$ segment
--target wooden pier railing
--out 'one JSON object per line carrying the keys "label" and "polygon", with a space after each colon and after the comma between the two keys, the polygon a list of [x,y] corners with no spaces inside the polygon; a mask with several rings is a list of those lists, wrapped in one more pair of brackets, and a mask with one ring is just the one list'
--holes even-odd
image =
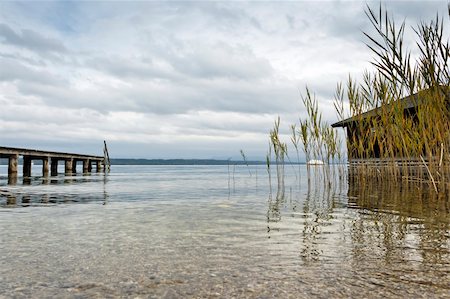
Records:
{"label": "wooden pier railing", "polygon": [[83,173],[87,173],[92,172],[92,165],[95,164],[95,169],[98,173],[103,169],[104,171],[105,160],[105,156],[96,156],[77,154],[58,152],[44,151],[31,149],[4,147],[0,147],[0,158],[8,158],[8,180],[16,178],[18,174],[18,162],[19,156],[23,156],[23,177],[31,177],[32,160],[42,160],[42,176],[49,176],[49,169],[52,176],[56,176],[58,173],[58,165],[59,161],[64,161],[65,165],[65,174],[73,174],[77,172],[77,162],[83,162]]}

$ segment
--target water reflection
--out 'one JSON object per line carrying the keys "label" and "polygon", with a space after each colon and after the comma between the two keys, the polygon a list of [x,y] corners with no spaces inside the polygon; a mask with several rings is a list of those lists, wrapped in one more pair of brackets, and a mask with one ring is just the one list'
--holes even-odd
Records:
{"label": "water reflection", "polygon": [[323,250],[320,245],[321,241],[322,231],[332,218],[333,207],[331,199],[332,190],[329,188],[325,188],[324,184],[315,184],[316,188],[311,188],[311,184],[308,184],[308,189],[303,206],[303,211],[304,223],[302,233],[303,237],[302,239],[301,257],[304,262],[317,261],[323,253]]}
{"label": "water reflection", "polygon": [[[235,183],[227,167],[153,167],[118,167],[107,177],[100,175],[51,178],[47,180],[34,178],[25,186],[21,180],[16,186],[0,186],[0,203],[1,207],[45,206],[50,208],[1,209],[0,225],[9,229],[0,230],[0,246],[3,253],[0,257],[0,288],[6,297],[95,297],[157,297],[190,298],[233,297],[270,298],[279,296],[298,298],[346,298],[361,297],[448,298],[448,275],[450,267],[449,244],[449,213],[448,200],[431,197],[423,190],[363,185],[345,181],[341,184],[323,185],[323,177],[312,177],[308,185],[304,167],[301,182],[287,170],[284,197],[274,189],[273,197],[269,195],[271,187],[261,182],[254,190],[254,177],[250,177],[246,168],[236,168]],[[96,204],[72,204],[57,206],[51,203],[78,202],[97,200]],[[261,169],[258,182],[268,178]],[[110,201],[107,207],[99,205]]]}
{"label": "water reflection", "polygon": [[[0,207],[6,208],[17,207],[26,207],[43,205],[48,204],[73,203],[83,203],[97,201],[101,201],[106,204],[108,196],[106,189],[107,180],[107,175],[99,174],[94,176],[86,175],[47,177],[40,177],[22,178],[22,184],[19,184],[17,178],[12,185],[8,180],[8,185],[4,186],[0,186]],[[103,187],[101,192],[89,192],[87,189],[84,193],[79,191],[83,189],[83,184],[94,183],[103,182]]]}
{"label": "water reflection", "polygon": [[[268,202],[268,206],[267,219],[268,224],[272,222],[277,222],[281,221],[281,210],[280,208],[284,201],[284,198],[277,197],[274,201],[270,195]],[[270,231],[270,225],[269,224],[268,226],[268,227]]]}
{"label": "water reflection", "polygon": [[376,256],[383,259],[387,262],[402,260],[412,260],[430,265],[447,264],[450,259],[450,239],[448,234],[450,227],[450,210],[448,198],[436,195],[427,188],[420,188],[406,184],[393,185],[389,184],[371,184],[367,182],[363,184],[353,180],[349,185],[348,196],[349,208],[358,210],[360,216],[352,221],[352,242],[354,246],[353,254],[356,259],[367,256]]}
{"label": "water reflection", "polygon": [[[291,198],[277,196],[274,200],[270,195],[267,207],[267,222],[269,238],[273,237],[273,233],[281,234],[283,229],[285,234],[298,235],[300,258],[305,263],[318,262],[322,263],[338,257],[357,265],[361,265],[371,261],[384,266],[403,262],[412,265],[418,264],[432,266],[440,265],[448,268],[450,257],[450,206],[448,195],[436,195],[432,189],[403,184],[395,184],[381,185],[377,182],[373,183],[350,180],[340,181],[330,185],[324,184],[321,175],[311,176],[304,189],[300,188],[290,193]],[[298,233],[294,231],[297,226]]]}
{"label": "water reflection", "polygon": [[8,185],[16,185],[18,180],[17,176],[11,175],[12,176],[8,176]]}

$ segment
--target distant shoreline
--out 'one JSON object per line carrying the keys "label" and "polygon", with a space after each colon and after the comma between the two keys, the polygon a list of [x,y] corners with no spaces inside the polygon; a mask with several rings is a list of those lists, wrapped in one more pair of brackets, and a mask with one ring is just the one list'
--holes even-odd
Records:
{"label": "distant shoreline", "polygon": [[[208,159],[111,159],[111,165],[246,165],[245,161],[222,160]],[[262,161],[248,161],[247,164],[250,165],[262,165],[266,163]]]}
{"label": "distant shoreline", "polygon": [[[246,162],[242,160],[229,160],[207,159],[125,159],[118,158],[114,159],[111,159],[111,165],[248,165],[266,165],[266,161],[248,161]],[[8,165],[8,160],[1,157],[0,161],[0,165]],[[35,160],[33,165],[42,165],[42,162],[39,160]],[[307,163],[303,162],[298,163],[296,162],[291,163],[287,162],[284,164],[297,164],[304,165]],[[22,159],[19,159],[19,165],[22,165]],[[276,164],[273,160],[271,164]]]}

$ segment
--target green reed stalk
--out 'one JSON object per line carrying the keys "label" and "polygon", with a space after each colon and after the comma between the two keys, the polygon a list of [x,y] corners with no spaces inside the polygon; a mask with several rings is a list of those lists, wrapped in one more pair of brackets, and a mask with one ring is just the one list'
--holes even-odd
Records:
{"label": "green reed stalk", "polygon": [[246,158],[246,156],[243,150],[241,148],[240,152],[241,156],[242,157],[245,164],[249,173],[250,177],[252,177],[252,172],[251,174],[250,168],[248,162]]}

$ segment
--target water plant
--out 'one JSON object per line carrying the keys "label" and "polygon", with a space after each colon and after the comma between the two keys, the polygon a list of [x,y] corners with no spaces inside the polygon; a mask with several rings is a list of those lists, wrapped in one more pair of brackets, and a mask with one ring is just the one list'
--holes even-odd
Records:
{"label": "water plant", "polygon": [[270,196],[272,193],[272,187],[271,170],[270,166],[271,162],[271,146],[269,143],[269,151],[266,156],[266,164],[268,175],[269,180]]}
{"label": "water plant", "polygon": [[301,172],[300,167],[300,163],[299,146],[301,138],[300,132],[297,129],[296,124],[292,124],[294,125],[291,125],[291,134],[292,134],[290,139],[295,149],[296,153],[297,162],[298,166],[298,174],[299,182],[300,184]]}
{"label": "water plant", "polygon": [[[302,142],[305,155],[307,161],[311,161],[311,158],[324,162],[323,171],[323,180],[330,186],[332,179],[332,175],[331,168],[330,166],[336,162],[336,158],[341,156],[340,142],[337,134],[334,129],[329,126],[327,122],[323,120],[321,111],[319,109],[317,100],[314,94],[311,93],[308,87],[306,87],[306,94],[301,96],[303,104],[306,109],[308,117],[305,121],[300,119],[299,138]],[[310,166],[307,162],[308,181],[309,183],[310,171]]]}
{"label": "water plant", "polygon": [[245,164],[248,170],[250,176],[251,178],[252,174],[250,170],[248,162],[245,154],[243,150],[241,148],[240,152],[241,156],[242,157]]}
{"label": "water plant", "polygon": [[[347,159],[350,163],[348,174],[362,180],[388,181],[394,185],[402,182],[427,183],[437,192],[445,192],[450,189],[450,44],[445,33],[443,20],[438,16],[429,23],[422,22],[414,29],[417,39],[418,56],[415,60],[405,42],[404,37],[406,26],[404,21],[398,26],[394,20],[381,5],[377,11],[367,5],[366,14],[376,34],[365,33],[367,47],[374,55],[371,70],[365,70],[360,83],[349,75],[347,82],[337,84],[334,100],[334,106],[341,126],[346,128]],[[334,171],[330,173],[330,164],[341,163],[346,160],[342,152],[342,142],[339,134],[323,120],[315,95],[307,88],[301,98],[308,117],[291,126],[291,141],[297,153],[298,162],[300,141],[307,162],[313,159],[325,162],[322,171],[314,171],[323,176],[324,182],[328,184],[333,181]],[[288,157],[287,148],[279,139],[279,117],[270,135],[271,143],[274,149],[277,163],[277,175],[281,175],[285,156]],[[310,182],[310,166],[307,165],[308,183]],[[342,166],[339,170],[339,177],[343,176],[344,171]]]}
{"label": "water plant", "polygon": [[284,159],[287,153],[287,145],[280,140],[279,132],[280,122],[280,117],[278,117],[274,124],[274,128],[270,132],[270,139],[271,143],[270,146],[272,147],[275,157],[278,188],[277,191],[277,198],[284,198],[284,171],[285,161]]}
{"label": "water plant", "polygon": [[[346,97],[349,106],[350,120],[346,127],[348,156],[351,161],[361,161],[375,158],[383,162],[370,168],[368,163],[357,169],[359,176],[369,177],[379,180],[387,179],[397,184],[400,180],[428,181],[435,191],[448,189],[449,168],[450,124],[449,101],[450,101],[449,74],[450,47],[448,40],[445,40],[443,20],[438,17],[429,23],[420,23],[414,31],[418,38],[417,44],[420,54],[416,60],[411,59],[411,52],[406,49],[404,41],[405,21],[398,27],[385,9],[380,5],[378,12],[367,6],[366,14],[376,32],[375,36],[364,33],[368,39],[367,46],[375,56],[372,64],[375,69],[371,72],[365,71],[363,82],[359,83],[349,77],[346,87]],[[344,93],[342,85],[338,85],[335,98],[335,107],[340,119],[344,119]]]}

